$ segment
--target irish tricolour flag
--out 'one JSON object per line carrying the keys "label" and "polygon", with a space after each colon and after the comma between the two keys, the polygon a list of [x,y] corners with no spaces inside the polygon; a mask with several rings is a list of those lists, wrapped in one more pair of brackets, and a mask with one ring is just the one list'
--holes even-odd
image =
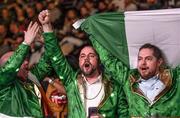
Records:
{"label": "irish tricolour flag", "polygon": [[[91,16],[85,20],[81,20],[81,27],[89,36],[90,40],[96,40],[103,46],[108,50],[115,56],[120,59],[126,64],[132,68],[136,68],[137,62],[137,58],[138,50],[140,46],[146,43],[150,43],[155,45],[159,47],[165,54],[168,61],[169,65],[174,67],[180,64],[180,9],[168,9],[164,10],[142,11],[138,11],[119,13],[106,13],[98,14]],[[76,26],[79,22],[76,22],[75,25]]]}

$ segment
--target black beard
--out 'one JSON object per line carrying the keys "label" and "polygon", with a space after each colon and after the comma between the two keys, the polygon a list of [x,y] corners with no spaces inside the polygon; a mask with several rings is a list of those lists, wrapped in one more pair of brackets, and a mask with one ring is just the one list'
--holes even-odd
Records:
{"label": "black beard", "polygon": [[155,71],[154,73],[152,73],[146,76],[142,76],[140,73],[140,75],[142,78],[143,79],[147,80],[155,76],[156,75]]}
{"label": "black beard", "polygon": [[[81,71],[83,75],[87,77],[93,75],[96,70],[96,68],[94,68],[94,67],[89,61],[85,61],[83,65],[82,66]],[[86,72],[82,69],[85,67],[89,67],[93,69],[92,70],[88,72]]]}
{"label": "black beard", "polygon": [[93,69],[89,72],[84,72],[82,68],[81,71],[83,74],[83,75],[87,77],[93,75],[96,70],[97,69],[91,68]]}

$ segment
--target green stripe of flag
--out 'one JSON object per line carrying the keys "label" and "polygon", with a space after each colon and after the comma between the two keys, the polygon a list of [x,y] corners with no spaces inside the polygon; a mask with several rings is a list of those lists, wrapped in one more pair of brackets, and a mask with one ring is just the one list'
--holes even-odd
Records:
{"label": "green stripe of flag", "polygon": [[175,67],[180,64],[180,53],[179,55],[180,49],[180,9],[167,9],[165,10],[140,11],[134,11],[122,13],[107,13],[97,14],[88,18],[82,23],[81,28],[83,30],[88,34],[91,40],[96,40],[104,47],[123,62],[132,68],[136,68],[137,62],[137,58],[138,50],[140,46],[146,43],[150,43],[155,45],[159,47],[165,54],[169,65]]}
{"label": "green stripe of flag", "polygon": [[115,56],[116,56],[120,59],[127,65],[129,66],[129,60],[128,53],[126,36],[125,29],[124,18],[124,14],[122,13],[104,13],[100,14],[97,14],[88,18],[81,26],[81,29],[85,31],[89,36],[90,40],[96,40],[108,50]]}

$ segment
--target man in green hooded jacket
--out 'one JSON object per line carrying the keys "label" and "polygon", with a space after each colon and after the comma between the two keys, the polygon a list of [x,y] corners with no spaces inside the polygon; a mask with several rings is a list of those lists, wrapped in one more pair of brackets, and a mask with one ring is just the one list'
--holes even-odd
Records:
{"label": "man in green hooded jacket", "polygon": [[43,10],[39,15],[39,20],[42,25],[44,33],[43,35],[45,40],[45,49],[49,57],[53,67],[57,74],[64,84],[67,92],[68,100],[68,118],[84,118],[88,117],[93,118],[100,118],[104,117],[109,118],[128,118],[128,105],[121,86],[115,81],[114,81],[108,76],[100,70],[100,62],[99,57],[95,50],[90,46],[85,46],[81,51],[79,57],[79,62],[80,72],[75,72],[69,64],[63,54],[58,45],[57,40],[53,32],[52,27],[50,21],[50,14],[48,10]]}
{"label": "man in green hooded jacket", "polygon": [[[17,117],[38,118],[42,118],[44,117],[41,106],[39,102],[39,99],[35,93],[34,87],[34,83],[28,80],[26,75],[28,75],[28,60],[25,59],[27,54],[28,54],[30,47],[30,45],[33,41],[38,31],[39,27],[37,23],[32,24],[34,23],[31,22],[28,28],[25,32],[25,39],[23,43],[19,45],[19,47],[14,52],[12,51],[8,52],[1,57],[0,62],[1,67],[0,70],[0,117],[5,118]],[[49,65],[47,56],[44,55],[40,60],[40,61],[31,71],[39,80],[40,81],[51,72],[52,68]]]}
{"label": "man in green hooded jacket", "polygon": [[129,104],[129,113],[130,117],[144,118],[148,117],[169,118],[175,118],[180,117],[180,80],[180,67],[172,69],[168,68],[164,68],[165,59],[160,49],[154,45],[148,44],[144,44],[139,50],[138,57],[137,69],[133,69],[131,70],[126,67],[120,60],[115,57],[104,47],[94,40],[92,42],[95,48],[100,54],[100,58],[102,62],[108,70],[107,71],[111,73],[116,77],[117,81],[122,84],[124,90]]}

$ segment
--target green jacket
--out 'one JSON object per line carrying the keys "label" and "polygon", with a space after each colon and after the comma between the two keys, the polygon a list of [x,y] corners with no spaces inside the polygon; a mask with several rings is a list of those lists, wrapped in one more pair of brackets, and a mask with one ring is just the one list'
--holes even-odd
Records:
{"label": "green jacket", "polygon": [[[63,55],[58,45],[57,39],[53,33],[44,33],[45,45],[45,49],[55,70],[59,77],[61,79],[65,86],[68,98],[68,117],[71,118],[85,118],[86,116],[85,109],[81,99],[78,87],[79,87],[78,84],[82,84],[82,78],[78,76],[78,72],[75,72],[69,64],[66,59]],[[101,103],[99,104],[98,108],[98,112],[103,116],[107,118],[114,118],[118,117],[119,118],[124,117],[124,118],[128,117],[127,107],[128,107],[126,100],[126,99],[122,90],[122,89],[117,82],[110,80],[109,76],[103,75],[103,80],[105,87],[105,96]]]}
{"label": "green jacket", "polygon": [[[33,84],[30,82],[23,82],[17,77],[17,73],[27,54],[29,50],[29,46],[22,44],[21,44],[4,66],[0,68],[0,113],[10,116],[19,117],[28,117],[43,118],[42,108],[41,107],[39,103],[38,98],[35,93],[34,91]],[[45,56],[43,57],[39,63],[33,68],[32,73],[36,75],[39,80],[41,80],[45,77],[47,73],[49,73],[52,68],[50,69],[49,64],[48,66],[46,60]]]}
{"label": "green jacket", "polygon": [[180,68],[178,67],[175,69],[165,69],[160,72],[160,80],[164,83],[166,87],[155,99],[153,103],[154,104],[150,104],[146,98],[141,92],[141,91],[138,86],[138,80],[140,77],[139,73],[138,73],[137,69],[131,70],[128,69],[121,61],[114,57],[103,47],[96,41],[92,41],[92,42],[95,48],[100,54],[100,58],[102,62],[105,66],[105,68],[108,68],[108,72],[113,74],[119,83],[121,83],[126,94],[129,106],[129,115],[132,117],[161,117],[180,117]]}

